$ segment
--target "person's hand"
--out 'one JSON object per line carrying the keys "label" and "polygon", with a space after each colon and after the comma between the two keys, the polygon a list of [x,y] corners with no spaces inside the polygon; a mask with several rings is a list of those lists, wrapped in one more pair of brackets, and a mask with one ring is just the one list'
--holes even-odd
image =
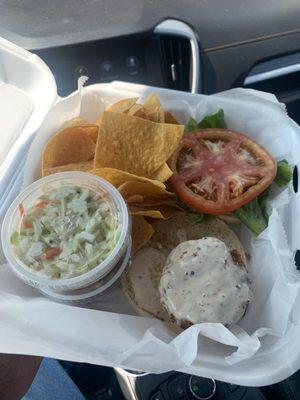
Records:
{"label": "person's hand", "polygon": [[39,368],[42,358],[34,356],[29,356],[5,354],[0,354],[0,400],[20,400],[26,393],[30,387],[33,380]]}

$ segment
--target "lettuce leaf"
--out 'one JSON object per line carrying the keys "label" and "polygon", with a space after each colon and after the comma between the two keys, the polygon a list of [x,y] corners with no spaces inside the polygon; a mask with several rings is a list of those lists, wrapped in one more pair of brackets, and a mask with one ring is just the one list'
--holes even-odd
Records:
{"label": "lettuce leaf", "polygon": [[264,230],[267,228],[269,216],[267,212],[267,202],[269,191],[270,190],[266,190],[266,191],[260,194],[259,196],[242,207],[236,210],[233,214],[257,236]]}
{"label": "lettuce leaf", "polygon": [[293,173],[292,169],[287,160],[283,159],[284,160],[279,161],[277,165],[277,173],[275,178],[274,181],[277,185],[277,186],[281,187],[286,185],[291,181]]}
{"label": "lettuce leaf", "polygon": [[198,129],[198,124],[196,120],[194,118],[190,117],[189,118],[186,125],[185,126],[185,132],[190,132],[194,131]]}
{"label": "lettuce leaf", "polygon": [[197,122],[194,118],[190,117],[185,127],[185,132],[190,132],[194,131],[198,129],[213,128],[219,128],[226,129],[227,127],[225,120],[224,110],[220,109],[217,113],[204,117],[201,121],[197,123]]}
{"label": "lettuce leaf", "polygon": [[[244,223],[255,235],[259,235],[268,225],[269,216],[267,210],[267,204],[269,193],[269,189],[266,190],[258,196],[258,197],[239,209],[234,212],[234,215],[238,217],[242,223]],[[287,185],[291,181],[292,177],[292,168],[286,160],[280,160],[277,165],[277,173],[274,182],[277,186],[282,187]]]}
{"label": "lettuce leaf", "polygon": [[197,223],[201,223],[209,221],[215,218],[217,216],[213,215],[200,213],[198,213],[195,219],[196,224]]}

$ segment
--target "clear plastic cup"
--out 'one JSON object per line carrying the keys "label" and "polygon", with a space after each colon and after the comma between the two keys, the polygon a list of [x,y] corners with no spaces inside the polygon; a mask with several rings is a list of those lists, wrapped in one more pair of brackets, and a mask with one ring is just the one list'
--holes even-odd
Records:
{"label": "clear plastic cup", "polygon": [[55,291],[48,289],[41,288],[38,290],[46,296],[58,302],[63,303],[80,305],[96,301],[97,300],[104,295],[108,293],[115,287],[119,284],[121,275],[130,263],[131,251],[131,242],[130,242],[125,253],[122,257],[117,264],[109,274],[89,286],[79,289],[75,290],[61,291]]}
{"label": "clear plastic cup", "polygon": [[[3,221],[1,235],[2,245],[4,254],[8,262],[14,273],[26,283],[42,290],[58,292],[63,292],[76,290],[87,287],[93,284],[108,275],[118,264],[121,258],[123,258],[127,250],[131,240],[130,235],[130,224],[129,217],[125,201],[117,190],[110,183],[99,177],[88,173],[72,171],[53,174],[36,181],[19,194],[8,209]],[[46,192],[61,186],[62,185],[73,185],[85,187],[100,195],[105,193],[105,198],[110,204],[112,211],[115,212],[121,227],[120,235],[115,247],[105,260],[89,271],[77,277],[58,279],[50,279],[39,275],[31,270],[18,259],[14,252],[10,239],[12,234],[20,228],[21,220],[21,216],[19,210],[19,204],[23,204],[25,210],[34,205],[39,197]]]}

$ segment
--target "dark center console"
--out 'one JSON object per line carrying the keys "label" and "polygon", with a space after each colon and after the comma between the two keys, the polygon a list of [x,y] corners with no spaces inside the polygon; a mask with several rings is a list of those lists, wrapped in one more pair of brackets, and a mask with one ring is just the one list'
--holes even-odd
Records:
{"label": "dark center console", "polygon": [[[141,33],[85,43],[34,50],[35,53],[47,63],[55,77],[59,96],[65,96],[76,90],[78,78],[83,75],[89,77],[88,84],[112,82],[110,81],[117,80],[139,83],[155,86],[195,92],[199,90],[199,56],[196,48],[197,42],[194,33],[187,25],[177,21],[173,21],[170,26],[164,23],[160,24],[153,30]],[[172,32],[175,26],[176,32]]]}
{"label": "dark center console", "polygon": [[196,376],[176,372],[172,372],[156,375],[157,374],[139,375],[117,368],[116,371],[117,377],[124,395],[127,400],[243,400],[267,400],[259,388],[252,388],[240,386],[234,384],[226,383]]}

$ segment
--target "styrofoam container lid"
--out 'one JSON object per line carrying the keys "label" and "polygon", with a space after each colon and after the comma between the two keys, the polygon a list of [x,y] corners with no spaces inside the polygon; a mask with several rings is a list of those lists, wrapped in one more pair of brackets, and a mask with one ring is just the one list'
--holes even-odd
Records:
{"label": "styrofoam container lid", "polygon": [[[19,194],[12,203],[7,212],[3,221],[1,235],[3,250],[5,256],[14,273],[25,282],[30,285],[35,287],[47,289],[53,291],[79,289],[90,285],[106,275],[114,268],[127,249],[130,238],[130,229],[129,218],[127,208],[124,200],[118,191],[110,183],[99,177],[88,173],[72,171],[53,174],[36,181]],[[104,193],[106,201],[110,203],[111,210],[115,213],[121,227],[120,235],[115,247],[108,257],[97,266],[89,271],[79,276],[66,279],[49,279],[37,274],[28,268],[15,254],[10,239],[13,233],[19,230],[22,218],[18,208],[19,204],[23,204],[25,210],[34,205],[38,197],[47,192],[62,185],[73,185],[85,187],[100,195]]]}
{"label": "styrofoam container lid", "polygon": [[2,194],[7,192],[14,181],[13,176],[17,168],[24,163],[25,157],[35,132],[42,122],[50,109],[58,99],[56,82],[52,73],[47,65],[37,56],[0,37],[0,112],[1,126],[0,161],[0,184],[3,189],[0,195],[0,215],[2,203],[5,202],[5,196]]}

